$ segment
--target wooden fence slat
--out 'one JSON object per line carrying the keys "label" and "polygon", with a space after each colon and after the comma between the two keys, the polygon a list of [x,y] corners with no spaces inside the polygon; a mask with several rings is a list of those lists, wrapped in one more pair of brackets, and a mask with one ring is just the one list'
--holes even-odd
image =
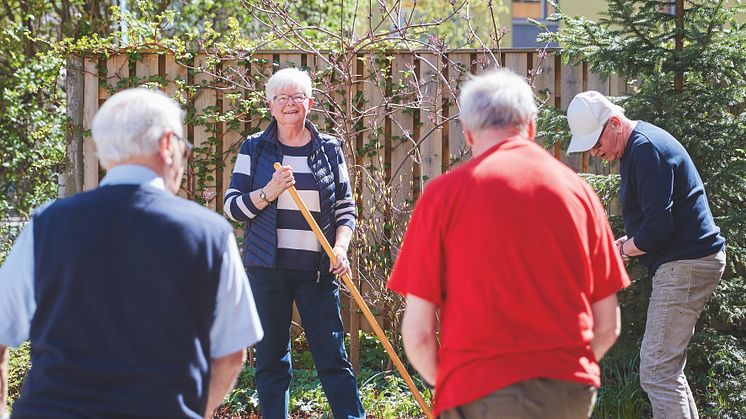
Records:
{"label": "wooden fence slat", "polygon": [[[114,91],[119,91],[121,88],[119,82],[129,77],[129,61],[126,55],[117,54],[112,56],[107,61],[107,78],[106,83],[109,88]],[[102,99],[106,99],[109,97],[104,97]]]}
{"label": "wooden fence slat", "polygon": [[[384,63],[378,62],[376,54],[371,54],[364,57],[363,87],[364,91],[362,108],[363,118],[363,125],[367,130],[363,136],[364,149],[363,162],[364,169],[363,200],[363,211],[367,223],[377,229],[376,233],[383,236],[388,193],[387,194],[381,182],[385,182],[385,165],[390,162],[385,162],[385,108],[382,104],[385,93],[386,77],[383,69]],[[361,294],[364,298],[372,294],[373,289],[369,281],[363,281],[360,287]],[[360,328],[367,333],[372,332],[372,328],[364,317]],[[383,307],[372,307],[377,320],[380,324],[382,320],[380,315]]]}
{"label": "wooden fence slat", "polygon": [[324,60],[314,55],[309,55],[307,64],[309,72],[314,83],[314,104],[311,112],[309,118],[317,127],[320,131],[326,131],[331,134],[330,129],[333,125],[333,117],[328,117],[329,113],[333,111],[329,97],[335,97],[334,89],[332,86],[332,77],[328,73],[329,64]]}
{"label": "wooden fence slat", "polygon": [[412,174],[413,158],[410,152],[414,146],[414,142],[412,138],[413,122],[412,110],[407,111],[403,108],[412,103],[417,98],[413,93],[414,83],[413,64],[413,57],[409,55],[400,57],[392,63],[392,73],[393,93],[398,96],[398,104],[393,105],[401,108],[392,113],[391,178],[390,184],[392,189],[395,210],[408,210],[413,201]]}
{"label": "wooden fence slat", "polygon": [[476,56],[476,61],[475,65],[476,69],[476,74],[480,74],[502,67],[501,59],[501,55],[496,52],[491,53],[483,51],[479,51],[475,54]]}
{"label": "wooden fence slat", "polygon": [[441,65],[439,56],[434,54],[421,54],[419,79],[421,84],[422,96],[420,137],[421,183],[421,191],[428,182],[441,174],[442,162],[442,132],[439,127],[442,103],[441,88],[442,84],[438,72]]}
{"label": "wooden fence slat", "polygon": [[505,55],[505,67],[511,70],[517,74],[522,77],[526,77],[528,74],[528,56],[532,53],[516,52],[506,52]]}
{"label": "wooden fence slat", "polygon": [[550,107],[554,107],[556,97],[558,93],[555,84],[555,64],[554,56],[550,55],[546,55],[543,57],[539,54],[534,54],[533,59],[535,76],[533,82],[534,90],[541,99],[546,101],[545,104]]}
{"label": "wooden fence slat", "polygon": [[[462,85],[466,80],[470,73],[471,63],[471,54],[465,53],[455,53],[449,55],[449,83],[455,88],[450,91],[444,91],[450,102],[449,111],[449,115],[454,116],[458,114],[458,107],[457,102],[459,90]],[[449,147],[451,167],[454,167],[467,161],[471,156],[470,148],[466,143],[463,132],[463,128],[458,118],[450,120],[449,127]]]}
{"label": "wooden fence slat", "polygon": [[561,96],[561,103],[560,101],[561,110],[565,111],[567,108],[570,102],[578,93],[582,92],[583,70],[583,66],[579,64],[571,66],[563,63],[561,70],[561,84],[560,88]]}
{"label": "wooden fence slat", "polygon": [[[99,57],[86,57],[84,63],[84,93],[83,130],[91,130],[93,119],[99,107],[99,81],[97,63]],[[89,190],[98,186],[99,178],[99,162],[97,157],[95,144],[91,135],[86,135],[83,140],[83,157],[84,161],[83,176],[83,190]]]}
{"label": "wooden fence slat", "polygon": [[[188,90],[180,93],[178,83],[186,83],[188,76],[188,71],[186,67],[177,62],[174,54],[168,54],[165,56],[164,77],[166,80],[165,86],[163,86],[164,92],[169,96],[180,102],[189,103],[191,99],[189,95]],[[186,198],[188,197],[186,190],[189,180],[188,176],[185,176],[178,193],[179,196]],[[188,136],[188,128],[185,124],[182,131],[185,138]],[[177,98],[177,94],[182,96]]]}
{"label": "wooden fence slat", "polygon": [[610,75],[610,79],[609,96],[622,96],[626,95],[627,91],[627,84],[625,79],[616,74]]}
{"label": "wooden fence slat", "polygon": [[[560,88],[561,98],[560,104],[561,110],[565,111],[573,98],[583,90],[583,65],[579,64],[571,66],[563,63],[561,70],[561,84]],[[568,154],[564,152],[560,159],[569,167],[576,171],[580,171],[582,167],[583,154],[577,153]]]}
{"label": "wooden fence slat", "polygon": [[294,53],[296,54],[280,54],[280,68],[287,68],[291,67],[301,69],[302,65],[302,54]]}
{"label": "wooden fence slat", "polygon": [[[273,73],[273,58],[272,54],[257,54],[252,57],[251,64],[251,70],[252,78],[255,84],[255,88],[265,96],[264,94],[267,82]],[[264,130],[268,126],[270,121],[265,119],[258,120],[259,116],[257,113],[257,120],[253,125],[259,130]],[[261,103],[261,107],[267,107],[266,100]]]}
{"label": "wooden fence slat", "polygon": [[[243,139],[242,131],[243,127],[241,122],[238,118],[240,113],[240,103],[242,90],[230,85],[222,92],[222,111],[226,116],[226,122],[219,122],[222,126],[222,148],[223,154],[222,159],[222,191],[216,191],[220,194],[215,199],[222,202],[224,192],[228,189],[238,150]],[[238,74],[223,71],[223,76],[229,79],[228,83],[237,83]],[[223,63],[223,69],[239,68],[237,61],[228,61]],[[238,99],[233,99],[234,95],[238,95]],[[232,118],[227,117],[232,114]]]}
{"label": "wooden fence slat", "polygon": [[610,78],[606,76],[602,76],[596,73],[588,72],[587,77],[587,90],[591,90],[596,91],[604,95],[608,96],[610,87]]}
{"label": "wooden fence slat", "polygon": [[140,84],[144,83],[149,82],[151,77],[159,75],[159,55],[154,53],[146,53],[142,55],[142,60],[136,62],[136,75],[139,80]]}
{"label": "wooden fence slat", "polygon": [[[207,56],[199,54],[195,57],[194,66],[197,72],[194,76],[194,83],[197,87],[197,91],[194,98],[195,118],[199,120],[204,120],[203,125],[195,125],[193,128],[193,136],[192,141],[195,149],[204,148],[213,149],[209,143],[211,138],[215,136],[214,127],[215,120],[211,117],[205,119],[205,109],[214,108],[206,112],[213,112],[216,105],[216,94],[215,89],[209,85],[214,82],[213,77],[207,72],[214,72],[215,68],[208,68]],[[213,177],[211,182],[208,178],[204,186],[197,185],[197,178],[196,173],[190,173],[192,178],[189,183],[192,189],[190,192],[197,196],[210,198],[210,202],[206,202],[210,208],[214,208],[214,204],[213,200],[216,199],[217,193],[214,179],[216,175],[214,165],[209,161],[206,166],[207,175]],[[197,151],[195,157],[198,158],[204,158],[204,154]]]}
{"label": "wooden fence slat", "polygon": [[[177,82],[185,82],[187,78],[187,68],[184,66],[176,62],[175,56],[171,54],[167,54],[165,58],[165,72],[166,84],[164,88],[166,94],[172,97],[176,96],[178,89]],[[182,98],[187,100],[189,98]]]}

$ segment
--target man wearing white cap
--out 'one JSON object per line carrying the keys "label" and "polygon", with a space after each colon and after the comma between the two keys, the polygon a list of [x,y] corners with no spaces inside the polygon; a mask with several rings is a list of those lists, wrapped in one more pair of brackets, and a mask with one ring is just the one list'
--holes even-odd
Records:
{"label": "man wearing white cap", "polygon": [[698,412],[683,370],[686,360],[686,348],[693,334],[693,329],[704,306],[711,296],[724,271],[725,263],[725,241],[711,215],[702,181],[687,151],[670,133],[647,122],[629,120],[624,113],[624,109],[612,103],[599,92],[589,91],[578,94],[569,105],[567,115],[572,137],[568,152],[588,152],[609,162],[619,160],[621,181],[620,197],[626,235],[615,241],[622,258],[637,257],[653,277],[653,287],[648,309],[646,327],[641,349],[640,379],[642,387],[648,394],[655,418],[698,418]]}

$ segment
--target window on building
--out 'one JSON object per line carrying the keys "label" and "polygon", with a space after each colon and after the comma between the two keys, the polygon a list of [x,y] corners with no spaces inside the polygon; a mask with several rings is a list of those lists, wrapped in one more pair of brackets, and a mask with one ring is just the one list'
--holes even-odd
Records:
{"label": "window on building", "polygon": [[513,0],[512,5],[512,46],[516,48],[530,47],[533,48],[543,46],[537,44],[536,39],[541,30],[527,20],[530,18],[545,23],[548,29],[556,32],[558,27],[557,22],[546,22],[546,18],[556,12],[554,7],[548,0]]}
{"label": "window on building", "polygon": [[535,19],[545,19],[554,12],[554,6],[549,2],[545,0],[513,0],[512,5],[512,19],[519,19],[531,18]]}

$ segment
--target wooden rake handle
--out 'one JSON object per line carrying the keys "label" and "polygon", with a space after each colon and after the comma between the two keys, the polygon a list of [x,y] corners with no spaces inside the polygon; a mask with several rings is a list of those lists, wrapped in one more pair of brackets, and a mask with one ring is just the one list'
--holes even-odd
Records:
{"label": "wooden rake handle", "polygon": [[[433,419],[432,413],[423,398],[406,369],[399,358],[396,352],[365,302],[357,288],[352,281],[348,273],[345,273],[342,277],[343,281],[367,320],[382,343],[386,351],[404,380],[428,419]],[[308,223],[333,265],[337,265],[337,259],[333,251],[331,246],[307,208],[294,186],[290,186],[288,190],[303,216]],[[274,164],[275,171],[281,167],[280,163],[276,162]]]}

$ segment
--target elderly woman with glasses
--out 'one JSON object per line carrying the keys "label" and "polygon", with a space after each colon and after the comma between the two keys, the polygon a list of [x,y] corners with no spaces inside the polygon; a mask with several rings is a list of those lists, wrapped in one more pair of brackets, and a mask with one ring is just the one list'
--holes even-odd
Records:
{"label": "elderly woman with glasses", "polygon": [[[349,178],[340,140],[317,130],[307,117],[313,103],[311,79],[306,72],[291,67],[277,72],[267,82],[266,95],[273,118],[267,129],[246,139],[239,150],[229,187],[224,195],[224,212],[229,218],[245,223],[243,257],[265,335],[256,347],[256,378],[261,414],[267,419],[284,418],[288,415],[289,384],[291,377],[290,331],[293,301],[297,305],[320,380],[335,418],[365,418],[356,381],[344,347],[344,331],[339,308],[339,289],[334,277],[350,271],[346,254],[355,226],[356,216]],[[286,191],[293,184],[333,247],[338,263],[333,266],[291,197]],[[282,162],[282,168],[274,169],[274,162]]]}

